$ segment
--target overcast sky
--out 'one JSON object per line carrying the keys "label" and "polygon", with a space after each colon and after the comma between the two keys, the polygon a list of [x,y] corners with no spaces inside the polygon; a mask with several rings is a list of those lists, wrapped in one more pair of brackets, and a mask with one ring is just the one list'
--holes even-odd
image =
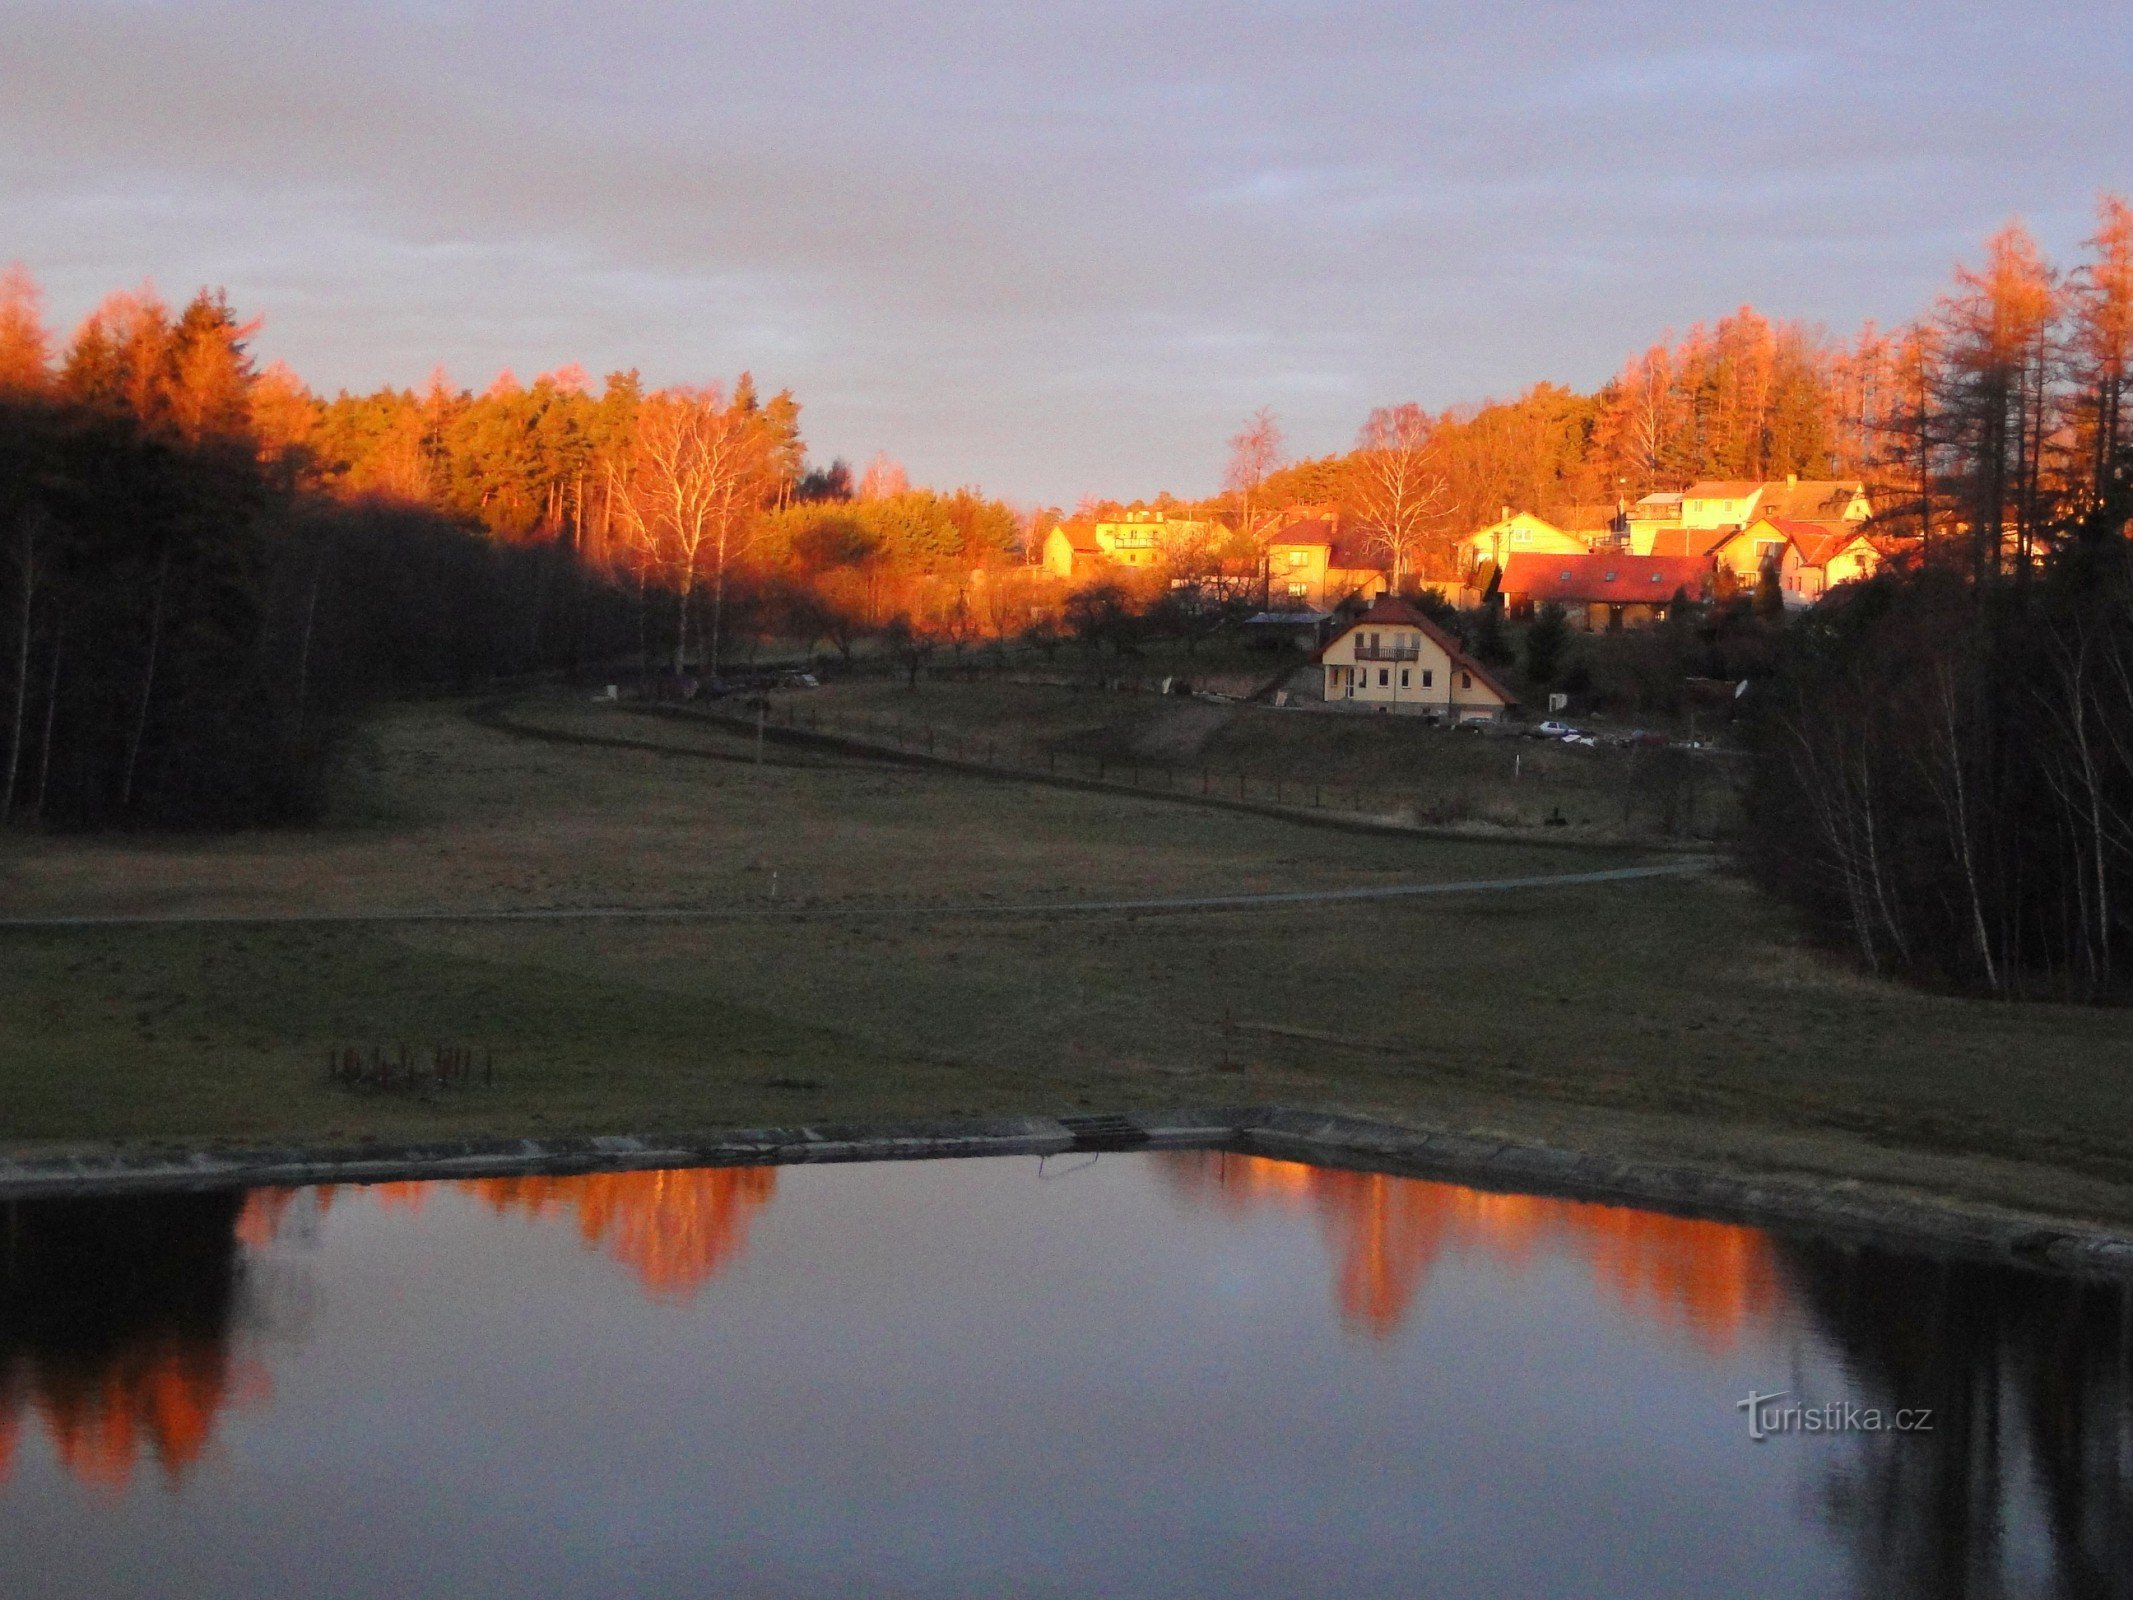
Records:
{"label": "overcast sky", "polygon": [[1914,313],[1997,224],[2019,213],[2061,257],[2086,236],[2097,191],[2133,189],[2133,34],[2123,0],[1714,4],[1016,4],[832,0],[241,4],[0,0],[0,262],[19,256],[47,288],[52,321],[67,328],[105,291],[151,278],[171,298],[214,283],[267,323],[257,347],[326,389],[418,384],[436,363],[471,387],[576,361],[594,373],[634,365],[654,384],[754,374],[797,393],[816,458],[889,450],[922,482],[975,483],[1024,502],[1214,488],[1227,439],[1254,406],[1273,406],[1296,454],[1344,448],[1371,405],[1505,396],[1541,378],[1590,388],[1651,339],[1744,302],[1839,329]]}

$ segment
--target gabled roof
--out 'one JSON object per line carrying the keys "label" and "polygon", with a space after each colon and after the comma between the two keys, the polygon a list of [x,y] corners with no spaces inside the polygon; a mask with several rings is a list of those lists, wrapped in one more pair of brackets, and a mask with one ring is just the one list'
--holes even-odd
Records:
{"label": "gabled roof", "polygon": [[1857,523],[1820,523],[1770,517],[1769,523],[1787,537],[1798,551],[1803,565],[1820,568],[1854,544],[1871,542]]}
{"label": "gabled roof", "polygon": [[1337,629],[1313,659],[1318,660],[1339,640],[1358,630],[1373,627],[1400,626],[1417,628],[1446,654],[1452,668],[1468,672],[1507,704],[1517,703],[1518,696],[1469,654],[1455,637],[1407,602],[1391,594],[1382,594],[1372,601],[1370,607],[1344,626]]}
{"label": "gabled roof", "polygon": [[1093,529],[1087,525],[1063,523],[1055,526],[1054,532],[1064,536],[1071,549],[1077,553],[1102,554],[1102,547],[1097,540]]}
{"label": "gabled roof", "polygon": [[1296,519],[1285,525],[1267,540],[1267,550],[1298,548],[1326,550],[1328,570],[1383,572],[1386,564],[1371,553],[1367,535],[1344,526],[1333,516],[1310,516]]}
{"label": "gabled roof", "polygon": [[1684,500],[1733,500],[1749,498],[1770,486],[1763,480],[1703,480],[1692,484],[1683,493]]}
{"label": "gabled roof", "polygon": [[1709,579],[1708,563],[1700,556],[1639,556],[1623,553],[1580,555],[1515,554],[1507,559],[1500,591],[1506,596],[1542,604],[1667,604],[1678,590],[1686,590],[1692,599],[1705,595]]}
{"label": "gabled roof", "polygon": [[1732,538],[1738,530],[1730,527],[1722,529],[1701,529],[1667,528],[1658,530],[1653,537],[1650,556],[1674,559],[1692,558],[1701,561],[1706,560],[1721,546]]}
{"label": "gabled roof", "polygon": [[1331,548],[1337,536],[1337,525],[1330,517],[1301,517],[1282,524],[1267,540],[1267,546]]}
{"label": "gabled roof", "polygon": [[1767,517],[1804,520],[1840,520],[1846,506],[1865,491],[1859,480],[1816,480],[1800,479],[1795,481],[1778,480],[1767,484],[1758,509]]}

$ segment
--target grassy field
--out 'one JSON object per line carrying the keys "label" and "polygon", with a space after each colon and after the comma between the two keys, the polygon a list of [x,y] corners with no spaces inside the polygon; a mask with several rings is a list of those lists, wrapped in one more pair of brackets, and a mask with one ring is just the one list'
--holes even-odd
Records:
{"label": "grassy field", "polygon": [[834,681],[819,690],[776,697],[779,704],[826,726],[932,731],[939,746],[1081,774],[1136,774],[1151,787],[1172,775],[1187,789],[1209,775],[1219,791],[1225,777],[1248,773],[1254,797],[1269,798],[1268,781],[1279,780],[1289,797],[1341,806],[1357,795],[1366,808],[1485,837],[1528,834],[1604,843],[1675,842],[1724,836],[1737,818],[1737,759],[1725,755],[1578,746],[1431,726],[1419,718],[1073,687],[981,677],[904,683],[874,677]]}
{"label": "grassy field", "polygon": [[[978,916],[945,907],[1381,884],[1572,871],[1639,860],[1634,848],[1359,834],[1186,805],[808,754],[702,727],[556,698],[513,709],[532,737],[476,723],[457,705],[403,709],[382,720],[349,774],[342,811],[318,830],[194,841],[11,839],[0,849],[0,915],[213,915],[690,905],[767,914],[735,921],[184,925],[0,930],[0,1148],[19,1153],[110,1145],[689,1128],[1279,1101],[1740,1169],[1814,1171],[2106,1217],[2133,1218],[2133,1027],[2122,1013],[1956,1001],[1867,982],[1803,949],[1775,909],[1725,874],[1468,896],[1187,914]],[[499,1083],[420,1098],[353,1091],[324,1081],[328,1049],[404,1043],[494,1051]]]}

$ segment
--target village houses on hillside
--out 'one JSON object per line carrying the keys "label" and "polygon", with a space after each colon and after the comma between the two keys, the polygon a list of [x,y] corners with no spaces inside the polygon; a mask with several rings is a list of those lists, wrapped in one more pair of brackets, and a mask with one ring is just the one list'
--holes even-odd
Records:
{"label": "village houses on hillside", "polygon": [[[1426,583],[1455,605],[1500,602],[1515,616],[1555,603],[1580,627],[1605,629],[1645,625],[1680,603],[1699,604],[1760,585],[1769,572],[1787,605],[1809,605],[1837,585],[1871,576],[1885,557],[1885,547],[1865,532],[1873,510],[1863,482],[1789,477],[1782,480],[1708,480],[1645,497],[1628,506],[1559,509],[1570,527],[1506,505],[1497,520],[1455,541],[1456,578]],[[1293,505],[1272,521],[1254,549],[1222,556],[1233,535],[1221,522],[1144,507],[1056,525],[1043,543],[1042,566],[1053,578],[1075,585],[1120,570],[1168,576],[1173,585],[1201,582],[1218,567],[1275,615],[1311,614],[1323,624],[1338,610],[1376,601],[1392,587],[1383,546],[1335,504]]]}

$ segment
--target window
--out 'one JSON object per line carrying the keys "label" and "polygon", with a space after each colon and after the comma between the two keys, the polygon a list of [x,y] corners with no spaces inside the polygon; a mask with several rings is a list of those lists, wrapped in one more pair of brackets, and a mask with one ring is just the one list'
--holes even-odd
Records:
{"label": "window", "polygon": [[1402,689],[1411,686],[1410,670],[1403,667],[1400,672],[1400,682]]}
{"label": "window", "polygon": [[1288,565],[1292,568],[1300,568],[1308,565],[1308,555],[1306,551],[1298,549],[1289,551],[1287,557]]}
{"label": "window", "polygon": [[1422,687],[1427,688],[1432,686],[1433,680],[1433,669],[1423,669],[1422,676]]}
{"label": "window", "polygon": [[1287,586],[1287,591],[1290,596],[1300,598],[1308,596],[1309,586],[1307,582],[1301,581],[1292,581]]}
{"label": "window", "polygon": [[1380,688],[1389,686],[1390,673],[1389,668],[1378,668],[1378,680]]}
{"label": "window", "polygon": [[1510,541],[1515,544],[1525,544],[1531,542],[1531,530],[1521,528],[1513,530]]}
{"label": "window", "polygon": [[1470,689],[1472,686],[1472,677],[1470,672],[1461,672],[1461,687]]}

